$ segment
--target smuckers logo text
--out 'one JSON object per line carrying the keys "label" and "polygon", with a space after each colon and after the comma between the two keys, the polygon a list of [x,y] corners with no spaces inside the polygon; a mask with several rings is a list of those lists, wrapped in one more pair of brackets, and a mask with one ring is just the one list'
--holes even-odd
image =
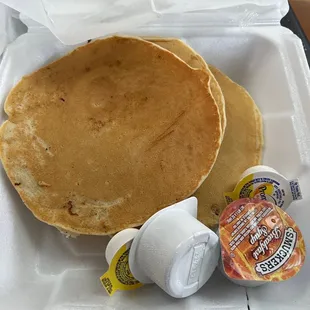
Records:
{"label": "smuckers logo text", "polygon": [[[250,234],[249,239],[250,244],[253,245],[257,242],[258,242],[258,246],[254,249],[252,255],[255,260],[258,260],[260,255],[265,255],[269,248],[269,243],[274,239],[279,239],[281,236],[281,232],[280,227],[276,226],[269,232],[268,233],[268,228],[264,225],[260,225],[262,226],[257,226],[256,231],[254,234]],[[262,240],[260,240],[260,236],[261,238],[262,236],[266,237]]]}
{"label": "smuckers logo text", "polygon": [[288,261],[292,254],[295,248],[297,240],[297,232],[291,227],[285,229],[283,239],[281,244],[275,253],[267,259],[263,261],[256,264],[255,268],[256,272],[265,275],[274,272],[284,265]]}

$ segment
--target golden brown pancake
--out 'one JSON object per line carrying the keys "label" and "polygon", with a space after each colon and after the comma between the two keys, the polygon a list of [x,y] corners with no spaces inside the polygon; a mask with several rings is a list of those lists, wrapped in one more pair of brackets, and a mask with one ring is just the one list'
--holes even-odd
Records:
{"label": "golden brown pancake", "polygon": [[210,69],[217,80],[223,92],[225,98],[227,123],[225,134],[217,160],[210,174],[195,194],[198,199],[198,219],[208,226],[214,228],[218,225],[219,216],[226,206],[224,196],[224,192],[232,191],[239,180],[241,175],[247,168],[260,164],[263,146],[263,130],[261,114],[253,100],[245,89],[234,82],[220,71],[214,67],[209,65]]}
{"label": "golden brown pancake", "polygon": [[[177,39],[151,38],[147,39],[174,53],[192,67],[201,69],[211,73],[211,91],[219,108],[221,116],[222,124],[226,130],[220,151],[216,162],[210,174],[195,194],[198,199],[198,218],[205,224],[210,227],[215,228],[218,224],[219,216],[226,205],[223,192],[232,191],[239,180],[242,173],[249,167],[260,164],[263,145],[263,131],[261,115],[253,100],[244,88],[235,83],[217,69],[207,65],[200,55],[183,42]],[[223,91],[225,100],[221,99]],[[217,90],[220,87],[222,91]],[[225,118],[225,124],[222,123]]]}
{"label": "golden brown pancake", "polygon": [[135,38],[112,37],[94,42],[75,50],[70,54],[24,78],[12,89],[5,103],[5,110],[9,118],[0,129],[0,153],[3,165],[11,181],[26,205],[38,219],[70,233],[103,235],[113,233],[125,228],[139,225],[160,209],[189,196],[196,190],[209,173],[216,159],[220,145],[221,135],[220,119],[218,109],[207,87],[201,80],[201,70],[194,70],[173,54],[151,43]]}
{"label": "golden brown pancake", "polygon": [[144,39],[154,43],[168,50],[176,55],[190,66],[193,68],[201,69],[204,73],[202,76],[203,81],[210,86],[210,90],[213,97],[218,107],[221,120],[221,124],[222,134],[224,136],[226,125],[225,101],[223,94],[219,85],[203,58],[198,54],[189,46],[182,41],[178,39],[174,38],[146,37]]}

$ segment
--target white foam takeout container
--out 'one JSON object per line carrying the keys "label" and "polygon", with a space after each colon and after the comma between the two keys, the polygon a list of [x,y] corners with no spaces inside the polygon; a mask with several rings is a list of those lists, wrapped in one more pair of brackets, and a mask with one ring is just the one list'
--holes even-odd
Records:
{"label": "white foam takeout container", "polygon": [[[306,259],[305,265],[297,276],[283,283],[265,285],[258,288],[246,288],[233,284],[217,271],[199,292],[185,300],[175,300],[154,285],[147,285],[134,291],[118,292],[111,298],[106,294],[98,279],[108,268],[104,255],[108,237],[81,236],[75,239],[67,239],[54,228],[37,221],[23,204],[1,168],[0,175],[0,309],[27,310],[95,310],[104,309],[127,310],[158,309],[163,308],[171,310],[190,309],[200,310],[205,309],[250,310],[263,309],[284,310],[288,309],[303,310],[310,309],[310,261]],[[310,192],[307,187],[310,182],[310,84],[309,70],[300,40],[288,30],[281,27],[279,21],[288,9],[287,2],[283,0],[258,1],[236,1],[239,5],[226,8],[208,10],[180,15],[166,14],[159,20],[132,31],[127,29],[126,34],[176,36],[181,38],[203,56],[207,62],[215,65],[235,81],[245,87],[253,97],[263,114],[265,142],[263,164],[272,167],[288,178],[299,178],[304,199],[293,203],[287,210],[301,228],[309,253],[310,237]],[[0,68],[0,98],[2,106],[8,91],[22,76],[59,57],[74,47],[65,46],[46,29],[33,22],[26,20],[32,26],[28,33],[17,38],[4,52]],[[0,111],[1,123],[6,117],[1,107]]]}

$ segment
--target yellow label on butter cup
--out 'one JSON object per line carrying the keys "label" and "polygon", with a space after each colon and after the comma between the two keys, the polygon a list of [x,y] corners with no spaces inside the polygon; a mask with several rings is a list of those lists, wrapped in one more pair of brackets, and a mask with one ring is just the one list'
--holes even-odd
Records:
{"label": "yellow label on butter cup", "polygon": [[[241,198],[253,198],[254,196],[254,188],[253,184],[249,183],[254,179],[254,174],[250,174],[247,176],[238,183],[235,188],[233,192],[228,192],[224,193],[227,205],[228,205],[232,202]],[[245,184],[249,184],[248,185],[246,192],[248,193],[244,193],[243,197],[239,197],[241,196],[240,194]]]}
{"label": "yellow label on butter cup", "polygon": [[134,278],[130,270],[129,265],[129,248],[127,248],[125,244],[117,251],[112,260],[108,270],[105,274],[100,277],[101,282],[107,293],[111,296],[118,290],[131,290],[136,289],[144,285]]}

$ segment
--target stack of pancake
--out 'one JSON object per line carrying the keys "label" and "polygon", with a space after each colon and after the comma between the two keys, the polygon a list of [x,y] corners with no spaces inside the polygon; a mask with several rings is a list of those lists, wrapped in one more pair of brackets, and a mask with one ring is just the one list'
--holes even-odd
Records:
{"label": "stack of pancake", "polygon": [[6,173],[25,204],[37,218],[69,234],[81,234],[102,235],[114,233],[125,228],[139,226],[157,211],[194,194],[198,199],[199,219],[209,227],[214,228],[225,205],[223,193],[233,189],[243,171],[249,167],[260,163],[262,148],[262,124],[260,112],[246,90],[232,81],[216,68],[207,65],[203,58],[179,39],[111,37],[92,42],[22,79],[11,91],[5,103],[5,110],[9,118],[0,129],[0,155]]}

